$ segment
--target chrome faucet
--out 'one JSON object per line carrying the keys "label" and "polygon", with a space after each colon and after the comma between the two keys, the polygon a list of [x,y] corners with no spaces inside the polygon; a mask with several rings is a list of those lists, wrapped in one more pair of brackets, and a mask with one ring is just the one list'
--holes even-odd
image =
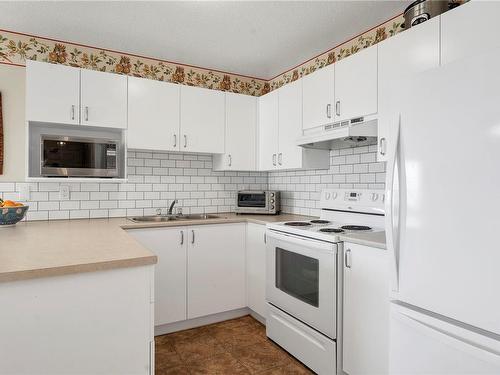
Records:
{"label": "chrome faucet", "polygon": [[174,205],[179,202],[178,201],[177,199],[174,199],[170,205],[168,209],[168,210],[167,214],[172,216]]}

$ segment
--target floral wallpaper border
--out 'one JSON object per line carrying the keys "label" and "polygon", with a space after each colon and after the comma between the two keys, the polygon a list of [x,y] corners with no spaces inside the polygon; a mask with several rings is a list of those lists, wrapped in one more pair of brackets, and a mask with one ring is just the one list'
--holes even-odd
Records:
{"label": "floral wallpaper border", "polygon": [[4,30],[0,30],[0,63],[25,66],[26,60],[34,60],[77,67],[133,76],[194,86],[258,96],[260,95],[266,81],[262,79],[254,78],[186,65],[98,48]]}
{"label": "floral wallpaper border", "polygon": [[[188,65],[150,58],[103,49],[4,30],[0,30],[0,63],[24,66],[28,59],[103,71],[182,84],[256,96],[260,96],[324,67],[393,36],[404,30],[402,26],[404,19],[402,13],[382,24],[371,29],[269,80],[255,78],[196,67]],[[459,5],[469,0],[451,0]]]}

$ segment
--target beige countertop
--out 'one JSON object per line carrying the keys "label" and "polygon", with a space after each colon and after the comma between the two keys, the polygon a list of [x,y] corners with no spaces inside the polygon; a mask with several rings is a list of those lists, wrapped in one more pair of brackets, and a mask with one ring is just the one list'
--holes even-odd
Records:
{"label": "beige countertop", "polygon": [[308,217],[287,214],[273,216],[218,214],[221,218],[204,220],[187,220],[157,223],[135,223],[125,218],[78,220],[65,220],[22,222],[10,227],[0,227],[0,282],[95,271],[154,264],[157,262],[157,257],[151,252],[126,233],[124,229],[194,225],[239,222],[253,222],[263,224],[274,221],[304,220]]}
{"label": "beige countertop", "polygon": [[[154,264],[157,262],[157,257],[127,234],[124,229],[216,224],[221,223],[250,222],[264,225],[268,223],[285,221],[308,220],[313,217],[288,214],[270,216],[264,215],[237,215],[233,213],[217,214],[219,218],[199,220],[183,220],[155,223],[147,222],[135,223],[125,218],[45,221],[35,222],[23,222],[11,227],[0,227],[0,282],[95,271]],[[385,248],[385,233],[371,233],[348,234],[340,236],[341,240],[379,248]]]}

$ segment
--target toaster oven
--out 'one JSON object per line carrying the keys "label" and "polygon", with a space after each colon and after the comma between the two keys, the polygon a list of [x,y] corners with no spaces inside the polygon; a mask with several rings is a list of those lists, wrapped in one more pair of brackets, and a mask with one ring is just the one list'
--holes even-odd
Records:
{"label": "toaster oven", "polygon": [[280,191],[275,191],[267,190],[265,191],[238,191],[236,198],[235,211],[236,213],[245,214],[267,214],[271,215],[280,213]]}

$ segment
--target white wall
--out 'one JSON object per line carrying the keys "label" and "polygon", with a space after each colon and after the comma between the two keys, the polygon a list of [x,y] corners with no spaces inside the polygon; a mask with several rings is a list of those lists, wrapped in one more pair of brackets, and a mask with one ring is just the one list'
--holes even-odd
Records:
{"label": "white wall", "polygon": [[0,64],[0,91],[2,95],[3,120],[4,132],[4,174],[0,176],[0,181],[15,181],[24,179],[25,157],[25,67],[20,67]]}

